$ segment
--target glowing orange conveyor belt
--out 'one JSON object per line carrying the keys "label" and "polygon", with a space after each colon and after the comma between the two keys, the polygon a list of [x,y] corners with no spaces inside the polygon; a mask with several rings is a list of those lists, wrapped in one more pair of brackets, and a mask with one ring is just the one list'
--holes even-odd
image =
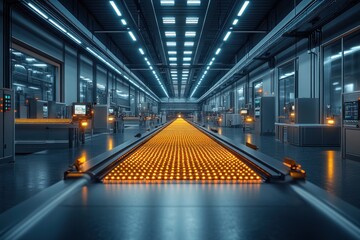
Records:
{"label": "glowing orange conveyor belt", "polygon": [[183,119],[179,118],[172,123],[141,146],[107,174],[103,180],[105,183],[154,182],[181,181],[227,182],[235,182],[258,183],[262,181],[260,177],[240,159],[206,135]]}

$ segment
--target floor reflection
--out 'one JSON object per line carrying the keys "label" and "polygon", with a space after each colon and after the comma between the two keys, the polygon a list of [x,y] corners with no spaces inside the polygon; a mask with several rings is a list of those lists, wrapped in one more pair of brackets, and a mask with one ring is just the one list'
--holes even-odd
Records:
{"label": "floor reflection", "polygon": [[336,152],[334,151],[328,150],[330,151],[326,151],[326,167],[325,165],[326,171],[326,180],[330,186],[332,186],[334,185],[335,173],[335,166]]}

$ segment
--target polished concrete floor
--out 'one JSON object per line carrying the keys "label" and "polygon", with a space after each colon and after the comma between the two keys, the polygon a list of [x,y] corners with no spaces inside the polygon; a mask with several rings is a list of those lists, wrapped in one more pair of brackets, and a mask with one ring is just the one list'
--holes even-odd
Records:
{"label": "polished concrete floor", "polygon": [[[16,161],[12,164],[6,164],[0,165],[0,213],[1,213],[36,194],[59,181],[63,178],[64,171],[77,159],[82,158],[89,159],[115,147],[131,138],[139,131],[138,127],[132,126],[125,129],[124,134],[104,134],[95,136],[87,139],[86,144],[74,149],[51,150],[25,155],[16,155]],[[258,146],[260,151],[281,161],[286,156],[290,157],[297,160],[307,172],[307,180],[333,194],[360,209],[360,162],[349,160],[342,160],[341,155],[340,148],[331,148],[309,147],[302,148],[278,142],[271,136],[258,136],[248,131],[244,133],[238,128],[220,128],[219,133],[231,139],[237,144],[243,144],[248,141]]]}

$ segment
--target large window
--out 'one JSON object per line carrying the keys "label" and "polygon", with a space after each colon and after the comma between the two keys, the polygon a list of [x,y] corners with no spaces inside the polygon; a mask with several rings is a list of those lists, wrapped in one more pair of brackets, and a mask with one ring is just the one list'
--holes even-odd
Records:
{"label": "large window", "polygon": [[40,59],[15,49],[11,49],[11,73],[13,88],[15,91],[15,100],[16,118],[28,118],[29,115],[27,103],[33,99],[43,101],[55,101],[55,90],[57,74],[59,67],[51,64]]}
{"label": "large window", "polygon": [[131,116],[135,116],[137,114],[136,111],[136,93],[135,89],[136,88],[130,87],[130,108]]}
{"label": "large window", "polygon": [[115,81],[116,88],[115,86],[116,90],[114,96],[114,101],[117,105],[121,106],[125,106],[128,107],[129,105],[129,85],[121,80],[120,78],[116,78],[116,83]]}
{"label": "large window", "polygon": [[336,116],[341,116],[341,95],[342,91],[341,78],[342,80],[341,73],[341,61],[342,57],[341,48],[341,42],[340,40],[325,47],[324,48],[324,65],[323,69],[324,83],[324,97],[325,117]]}
{"label": "large window", "polygon": [[294,110],[295,94],[295,72],[294,63],[293,61],[280,67],[279,68],[279,98],[278,96],[279,109],[278,113],[279,117],[286,121],[290,118],[290,113]]}
{"label": "large window", "polygon": [[236,88],[236,100],[237,106],[236,113],[239,113],[242,108],[245,108],[246,101],[245,100],[245,84],[242,84]]}
{"label": "large window", "polygon": [[360,33],[358,33],[344,38],[344,53],[343,51],[344,57],[344,93],[346,93],[360,90]]}
{"label": "large window", "polygon": [[96,83],[96,100],[97,104],[106,104],[107,102],[107,74],[106,70],[98,66],[97,69],[97,73],[96,78],[97,76]]}
{"label": "large window", "polygon": [[80,90],[79,101],[82,102],[93,102],[93,62],[89,59],[83,56],[80,56],[80,86],[79,84]]}
{"label": "large window", "polygon": [[260,81],[254,82],[253,85],[253,97],[254,111],[254,115],[257,117],[261,116],[260,115],[260,102],[261,98],[263,95],[263,82],[261,79]]}

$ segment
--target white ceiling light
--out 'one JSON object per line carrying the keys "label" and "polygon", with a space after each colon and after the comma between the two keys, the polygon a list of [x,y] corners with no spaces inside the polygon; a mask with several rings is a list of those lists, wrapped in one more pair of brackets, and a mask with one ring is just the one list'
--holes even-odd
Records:
{"label": "white ceiling light", "polygon": [[185,57],[184,56],[183,61],[191,61],[191,57]]}
{"label": "white ceiling light", "polygon": [[168,54],[171,55],[176,55],[177,53],[177,51],[168,51]]}
{"label": "white ceiling light", "polygon": [[175,24],[176,22],[175,17],[165,17],[161,18],[163,19],[163,24]]}
{"label": "white ceiling light", "polygon": [[225,36],[223,40],[223,41],[227,41],[227,40],[229,37],[231,33],[232,32],[228,31]]}
{"label": "white ceiling light", "polygon": [[62,27],[54,21],[51,19],[49,19],[50,23],[51,23],[63,32],[66,33],[67,31]]}
{"label": "white ceiling light", "polygon": [[191,55],[192,53],[192,51],[184,51],[184,55]]}
{"label": "white ceiling light", "polygon": [[189,70],[188,69],[184,69],[183,71],[182,69],[182,73],[189,73]]}
{"label": "white ceiling light", "polygon": [[166,45],[171,47],[172,46],[176,46],[176,42],[166,42]]}
{"label": "white ceiling light", "polygon": [[165,36],[168,37],[176,37],[176,32],[174,31],[165,31]]}
{"label": "white ceiling light", "polygon": [[135,35],[131,32],[133,31],[129,31],[128,33],[134,42],[135,40],[136,42],[136,38]]}
{"label": "white ceiling light", "polygon": [[139,52],[142,54],[140,55],[144,55],[145,54],[142,48],[139,48]]}
{"label": "white ceiling light", "polygon": [[186,42],[185,41],[184,46],[194,46],[194,42]]}
{"label": "white ceiling light", "polygon": [[198,24],[198,22],[199,18],[197,17],[186,17],[186,24]]}
{"label": "white ceiling light", "polygon": [[215,54],[216,55],[217,55],[221,52],[221,48],[218,48]]}
{"label": "white ceiling light", "polygon": [[190,63],[183,63],[183,66],[190,66]]}
{"label": "white ceiling light", "polygon": [[46,19],[48,19],[48,16],[46,15],[36,7],[32,4],[30,3],[27,4],[39,14]]}
{"label": "white ceiling light", "polygon": [[186,31],[185,33],[185,37],[190,37],[188,38],[192,37],[195,37],[196,36],[196,32],[194,31]]}
{"label": "white ceiling light", "polygon": [[190,6],[200,6],[201,4],[201,0],[187,0],[187,5]]}
{"label": "white ceiling light", "polygon": [[161,6],[174,6],[175,5],[175,1],[173,0],[161,0],[160,2]]}
{"label": "white ceiling light", "polygon": [[76,42],[79,44],[81,44],[81,41],[74,36],[68,32],[66,34]]}
{"label": "white ceiling light", "polygon": [[177,66],[177,63],[170,63],[170,66]]}
{"label": "white ceiling light", "polygon": [[115,1],[110,1],[110,3],[114,10],[118,16],[122,16],[121,12],[120,11],[114,2]]}
{"label": "white ceiling light", "polygon": [[235,19],[232,24],[232,25],[236,25],[238,23],[238,19]]}
{"label": "white ceiling light", "polygon": [[206,70],[209,70],[210,66],[207,66]]}
{"label": "white ceiling light", "polygon": [[169,61],[177,61],[177,58],[175,57],[171,57],[170,56]]}
{"label": "white ceiling light", "polygon": [[121,19],[122,24],[125,26],[127,25],[127,23],[125,19]]}
{"label": "white ceiling light", "polygon": [[238,16],[242,16],[242,15],[244,12],[249,3],[249,1],[245,1],[240,10],[238,14]]}

